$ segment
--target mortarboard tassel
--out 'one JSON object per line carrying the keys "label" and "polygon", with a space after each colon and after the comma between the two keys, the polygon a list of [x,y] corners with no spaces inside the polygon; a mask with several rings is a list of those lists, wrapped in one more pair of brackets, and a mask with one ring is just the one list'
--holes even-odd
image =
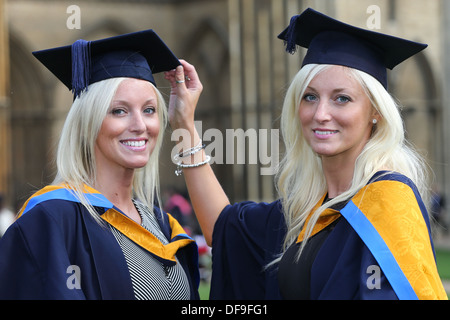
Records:
{"label": "mortarboard tassel", "polygon": [[90,41],[80,39],[73,43],[71,48],[72,52],[72,91],[74,95],[74,98],[79,97],[83,90],[87,89],[89,84],[91,59],[90,54]]}
{"label": "mortarboard tassel", "polygon": [[294,54],[297,50],[296,45],[296,26],[297,20],[300,15],[296,15],[291,18],[290,23],[288,27],[286,35],[286,41],[285,39],[284,43],[286,46],[286,51],[290,53],[290,54]]}

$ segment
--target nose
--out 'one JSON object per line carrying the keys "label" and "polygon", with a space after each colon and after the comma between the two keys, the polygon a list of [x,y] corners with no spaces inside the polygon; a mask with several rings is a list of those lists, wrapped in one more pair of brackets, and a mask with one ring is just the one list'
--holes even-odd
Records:
{"label": "nose", "polygon": [[326,122],[331,120],[330,106],[329,105],[328,101],[324,100],[320,100],[317,104],[316,109],[314,115],[314,120],[320,123]]}
{"label": "nose", "polygon": [[143,114],[136,112],[131,119],[130,130],[132,132],[141,133],[146,131],[146,123]]}

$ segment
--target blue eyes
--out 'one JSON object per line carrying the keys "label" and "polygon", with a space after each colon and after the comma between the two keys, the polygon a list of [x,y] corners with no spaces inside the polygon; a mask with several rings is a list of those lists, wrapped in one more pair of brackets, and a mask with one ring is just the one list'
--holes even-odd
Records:
{"label": "blue eyes", "polygon": [[303,99],[308,102],[312,102],[318,99],[317,98],[317,97],[311,94],[306,94]]}
{"label": "blue eyes", "polygon": [[[335,98],[334,99],[335,102],[339,104],[344,104],[352,101],[350,97],[344,95],[340,95]],[[320,99],[315,95],[313,94],[305,94],[303,98],[306,102],[315,102]]]}
{"label": "blue eyes", "polygon": [[336,100],[337,102],[342,103],[346,103],[351,101],[352,100],[348,97],[344,96],[339,96]]}
{"label": "blue eyes", "polygon": [[125,113],[126,112],[122,109],[116,108],[118,109],[113,109],[111,112],[111,114],[116,115],[121,115]]}
{"label": "blue eyes", "polygon": [[[121,107],[116,107],[111,110],[111,114],[114,115],[121,116],[119,115],[124,115],[128,113],[128,109]],[[156,108],[154,107],[145,107],[143,111],[144,114],[151,114],[156,113]]]}
{"label": "blue eyes", "polygon": [[156,112],[156,109],[153,107],[149,107],[145,109],[144,112],[145,113],[151,114]]}

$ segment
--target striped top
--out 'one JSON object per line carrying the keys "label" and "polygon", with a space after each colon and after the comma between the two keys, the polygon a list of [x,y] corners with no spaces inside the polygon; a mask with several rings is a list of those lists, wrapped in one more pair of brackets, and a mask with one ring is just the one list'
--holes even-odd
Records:
{"label": "striped top", "polygon": [[[183,268],[178,262],[173,266],[167,266],[153,257],[150,253],[128,238],[115,228],[110,225],[112,231],[121,248],[126,260],[131,279],[135,297],[138,300],[185,300],[190,299],[190,290],[187,277]],[[145,205],[139,201],[133,200],[135,206],[141,217],[142,222],[141,226],[148,230],[164,244],[170,243],[161,230],[153,212]]]}

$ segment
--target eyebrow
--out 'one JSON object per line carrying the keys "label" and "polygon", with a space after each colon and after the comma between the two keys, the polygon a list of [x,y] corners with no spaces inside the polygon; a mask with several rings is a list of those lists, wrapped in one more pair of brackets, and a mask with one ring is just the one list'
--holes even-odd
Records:
{"label": "eyebrow", "polygon": [[[339,93],[345,91],[349,91],[350,95],[352,92],[352,90],[348,88],[337,88],[332,90],[332,93]],[[318,90],[313,87],[309,86],[308,85],[305,91],[309,89],[310,90],[316,92],[318,92]]]}
{"label": "eyebrow", "polygon": [[[127,105],[130,103],[126,100],[124,100],[116,99],[112,101],[111,104],[123,104]],[[151,98],[147,100],[142,104],[145,105],[150,103],[154,103],[157,104],[157,99],[153,98]]]}

